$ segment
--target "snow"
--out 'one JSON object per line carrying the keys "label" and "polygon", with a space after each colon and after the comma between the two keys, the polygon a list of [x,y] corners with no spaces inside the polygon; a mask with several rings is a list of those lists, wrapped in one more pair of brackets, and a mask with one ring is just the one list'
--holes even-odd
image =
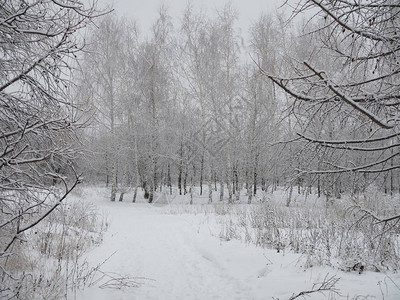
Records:
{"label": "snow", "polygon": [[[399,274],[387,274],[370,272],[356,273],[344,272],[327,267],[302,268],[303,257],[299,254],[284,252],[278,253],[274,250],[264,249],[235,240],[223,241],[219,238],[221,227],[216,216],[205,209],[199,209],[197,214],[179,213],[169,213],[174,211],[173,205],[161,207],[144,203],[116,202],[108,202],[108,195],[104,189],[86,189],[83,197],[95,204],[108,218],[109,228],[104,237],[103,243],[88,254],[88,261],[94,266],[109,258],[100,269],[104,272],[126,277],[136,277],[135,282],[139,283],[140,287],[106,288],[98,287],[108,279],[103,278],[95,285],[77,292],[76,299],[100,300],[105,299],[271,299],[289,299],[293,294],[312,289],[314,283],[320,282],[327,276],[336,276],[341,278],[336,287],[340,290],[343,299],[355,299],[358,295],[368,297],[356,299],[380,299],[391,300],[400,299],[400,278]],[[321,294],[313,294],[308,299],[340,299],[337,295],[332,298],[326,292],[325,297]]]}

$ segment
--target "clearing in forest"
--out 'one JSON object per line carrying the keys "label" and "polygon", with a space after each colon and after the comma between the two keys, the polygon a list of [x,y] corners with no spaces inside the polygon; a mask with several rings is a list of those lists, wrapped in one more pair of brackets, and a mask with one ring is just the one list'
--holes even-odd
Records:
{"label": "clearing in forest", "polygon": [[312,299],[400,299],[400,291],[396,286],[400,281],[400,276],[371,272],[344,272],[333,268],[320,266],[307,268],[303,267],[305,260],[304,255],[296,254],[289,251],[279,251],[259,247],[236,240],[224,240],[220,238],[222,234],[222,219],[226,217],[215,213],[212,205],[195,205],[191,206],[182,204],[152,205],[146,203],[110,202],[104,189],[92,189],[85,192],[85,198],[93,202],[107,216],[109,228],[101,245],[90,252],[88,259],[93,266],[109,258],[100,268],[102,272],[97,274],[93,281],[100,279],[92,286],[71,296],[72,299],[115,299],[287,299],[304,291],[308,291],[320,287],[321,283],[330,279],[339,279],[335,287],[340,294],[331,292],[310,294]]}

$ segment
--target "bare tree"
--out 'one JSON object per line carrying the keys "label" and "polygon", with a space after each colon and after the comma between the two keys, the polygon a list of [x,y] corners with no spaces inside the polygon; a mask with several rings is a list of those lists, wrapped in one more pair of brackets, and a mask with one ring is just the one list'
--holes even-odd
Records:
{"label": "bare tree", "polygon": [[[238,17],[237,13],[231,4],[227,4],[218,12],[218,16],[213,24],[214,38],[218,45],[218,79],[217,85],[218,93],[218,98],[212,100],[215,106],[214,115],[220,129],[220,133],[225,136],[226,142],[223,154],[223,165],[221,165],[221,174],[220,183],[225,182],[227,186],[229,203],[233,203],[233,194],[237,192],[236,197],[240,191],[235,189],[234,174],[238,170],[235,166],[238,159],[238,153],[237,148],[239,144],[238,137],[241,129],[239,123],[239,115],[241,115],[241,100],[239,96],[240,78],[239,58],[240,56],[240,39],[235,24]],[[221,183],[221,193],[223,193],[223,186]]]}
{"label": "bare tree", "polygon": [[[306,124],[303,131],[298,133],[299,137],[306,142],[308,149],[327,152],[322,161],[316,154],[313,164],[303,167],[301,172],[315,175],[328,174],[359,174],[367,180],[369,175],[387,174],[400,168],[399,153],[399,130],[400,86],[399,82],[400,64],[400,39],[398,35],[400,24],[400,6],[397,1],[386,1],[382,0],[353,2],[347,1],[310,0],[300,2],[295,13],[311,9],[318,10],[308,30],[316,46],[309,54],[307,59],[300,61],[292,60],[292,74],[280,76],[266,70],[262,72],[294,99],[293,110],[298,112],[297,119]],[[317,122],[321,128],[316,132],[313,128]]]}
{"label": "bare tree", "polygon": [[146,196],[150,204],[153,200],[154,196],[160,178],[158,169],[161,153],[161,144],[160,135],[164,120],[163,113],[170,98],[170,91],[169,86],[171,78],[171,56],[173,55],[171,51],[172,43],[170,38],[170,34],[172,29],[172,24],[166,8],[162,6],[159,11],[159,16],[152,28],[152,35],[151,40],[143,43],[140,52],[142,59],[142,70],[143,80],[141,90],[146,108],[145,112],[146,118],[145,123],[147,127],[146,136],[144,143],[147,149],[144,159],[144,164],[143,181],[145,185]]}
{"label": "bare tree", "polygon": [[17,292],[10,287],[10,281],[22,281],[23,277],[19,278],[10,267],[12,259],[18,259],[18,249],[22,247],[25,232],[33,228],[57,208],[70,192],[79,182],[79,177],[74,170],[74,161],[78,151],[72,146],[76,138],[76,130],[79,125],[75,117],[76,109],[71,97],[73,87],[70,80],[71,72],[77,54],[84,45],[77,38],[77,32],[88,25],[97,14],[94,5],[85,5],[80,1],[57,1],[53,0],[31,1],[8,0],[1,3],[0,10],[0,197],[0,254],[1,294],[12,298]]}
{"label": "bare tree", "polygon": [[[397,36],[399,5],[385,1],[376,1],[372,4],[353,4],[346,1],[307,1],[306,6],[317,6],[321,11],[323,21],[316,31],[322,43],[321,47],[328,49],[320,54],[335,56],[335,70],[330,71],[322,70],[313,64],[313,59],[302,62],[295,71],[298,75],[292,78],[282,78],[265,71],[264,73],[296,99],[316,106],[325,105],[333,105],[341,112],[352,115],[356,114],[368,124],[362,125],[369,130],[370,134],[358,140],[317,140],[302,134],[299,135],[310,141],[324,146],[355,151],[385,151],[394,147],[394,144],[375,148],[372,143],[384,141],[393,141],[397,145],[396,138],[398,131],[398,101],[399,96],[398,75],[400,68],[397,62],[400,45],[400,41]],[[368,173],[383,172],[388,168],[382,166],[390,158],[386,157],[381,160],[358,166],[335,166],[330,170],[324,170],[320,172],[340,172],[359,171]],[[350,146],[359,144],[366,144],[362,147]]]}
{"label": "bare tree", "polygon": [[[248,65],[249,74],[247,76],[245,99],[246,98],[247,109],[250,113],[248,118],[249,124],[246,132],[246,136],[248,148],[246,170],[247,175],[246,182],[248,194],[248,202],[251,202],[251,197],[257,193],[257,187],[260,182],[272,181],[273,164],[277,163],[278,159],[274,154],[273,149],[270,145],[273,141],[278,139],[278,131],[280,124],[278,117],[278,103],[276,96],[275,85],[270,81],[265,80],[265,77],[260,74],[259,69],[252,70]],[[272,72],[280,68],[278,63],[283,47],[283,41],[286,35],[281,35],[279,31],[281,27],[276,18],[268,15],[262,15],[253,25],[250,31],[251,34],[250,47],[253,58],[262,69]]]}
{"label": "bare tree", "polygon": [[122,66],[124,54],[123,51],[123,27],[127,25],[124,21],[117,18],[113,15],[109,15],[100,22],[98,28],[94,29],[91,36],[88,50],[83,65],[83,77],[85,80],[83,88],[91,91],[90,103],[94,110],[95,124],[100,125],[100,130],[107,132],[108,139],[102,141],[106,145],[102,145],[105,153],[105,171],[107,178],[107,183],[111,182],[111,201],[115,201],[117,190],[118,166],[118,157],[121,147],[122,140],[116,137],[118,136],[119,117],[123,108],[121,93],[123,91],[124,79],[124,74]]}
{"label": "bare tree", "polygon": [[214,73],[210,72],[210,64],[218,57],[211,57],[212,53],[212,43],[210,43],[210,20],[203,14],[199,13],[195,13],[192,6],[188,5],[185,12],[182,24],[182,31],[183,39],[181,53],[181,66],[183,77],[186,82],[182,84],[186,87],[186,92],[191,99],[195,100],[194,106],[199,105],[201,120],[200,128],[193,141],[201,149],[200,160],[200,174],[199,178],[200,190],[200,195],[203,195],[203,183],[207,181],[209,203],[212,203],[212,158],[210,141],[211,137],[212,112],[210,92],[210,83],[213,81]]}

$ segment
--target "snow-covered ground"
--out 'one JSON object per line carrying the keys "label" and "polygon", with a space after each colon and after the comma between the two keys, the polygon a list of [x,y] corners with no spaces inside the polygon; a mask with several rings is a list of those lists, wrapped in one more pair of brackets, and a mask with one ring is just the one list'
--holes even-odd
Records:
{"label": "snow-covered ground", "polygon": [[140,287],[105,288],[101,285],[117,282],[106,276],[94,285],[76,294],[76,299],[100,300],[105,299],[229,299],[289,299],[292,295],[312,289],[314,285],[334,276],[340,279],[336,286],[341,295],[313,293],[309,299],[376,299],[395,300],[400,299],[400,274],[387,274],[370,272],[356,273],[344,272],[327,267],[302,268],[302,258],[300,254],[284,252],[279,253],[234,240],[222,242],[219,237],[221,226],[217,221],[216,216],[210,213],[186,214],[167,214],[175,209],[167,206],[154,206],[144,203],[116,202],[110,203],[104,189],[89,189],[83,194],[87,201],[91,201],[107,216],[110,226],[104,237],[103,243],[89,253],[88,260],[93,266],[109,258],[101,267],[101,271],[116,278],[125,278],[125,284],[138,283]]}

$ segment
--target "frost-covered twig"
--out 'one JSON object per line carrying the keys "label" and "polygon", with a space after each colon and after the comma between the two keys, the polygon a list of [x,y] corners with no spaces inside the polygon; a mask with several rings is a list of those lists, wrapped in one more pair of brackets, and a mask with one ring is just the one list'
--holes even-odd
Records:
{"label": "frost-covered twig", "polygon": [[[141,277],[124,276],[114,272],[110,272],[102,271],[101,268],[116,252],[114,252],[108,257],[100,263],[94,267],[87,271],[87,273],[80,277],[78,280],[84,284],[80,287],[83,288],[87,286],[90,287],[99,284],[98,287],[104,289],[109,288],[113,289],[132,288],[136,288],[142,285],[141,281],[146,280],[150,280],[152,279]],[[95,279],[93,278],[98,277]]]}
{"label": "frost-covered twig", "polygon": [[297,294],[293,294],[289,299],[289,300],[293,300],[298,298],[300,297],[304,297],[314,293],[318,293],[331,292],[337,294],[339,294],[339,292],[335,287],[337,283],[340,279],[334,275],[328,278],[329,274],[327,274],[324,279],[321,283],[316,283],[314,284],[312,289],[311,290],[303,291]]}
{"label": "frost-covered twig", "polygon": [[111,272],[103,272],[99,270],[99,272],[103,274],[103,278],[106,277],[109,279],[104,283],[100,285],[99,284],[99,288],[105,289],[106,288],[116,289],[129,288],[137,288],[141,286],[143,284],[139,281],[142,280],[149,280],[151,279],[141,277],[137,277],[123,276],[117,273]]}
{"label": "frost-covered twig", "polygon": [[352,209],[356,209],[363,213],[363,217],[360,219],[363,219],[367,217],[371,217],[375,222],[375,224],[385,223],[389,223],[393,221],[395,221],[395,225],[394,226],[400,221],[400,214],[395,215],[387,217],[388,216],[379,216],[375,213],[372,211],[362,207],[360,205],[356,205],[352,207]]}

